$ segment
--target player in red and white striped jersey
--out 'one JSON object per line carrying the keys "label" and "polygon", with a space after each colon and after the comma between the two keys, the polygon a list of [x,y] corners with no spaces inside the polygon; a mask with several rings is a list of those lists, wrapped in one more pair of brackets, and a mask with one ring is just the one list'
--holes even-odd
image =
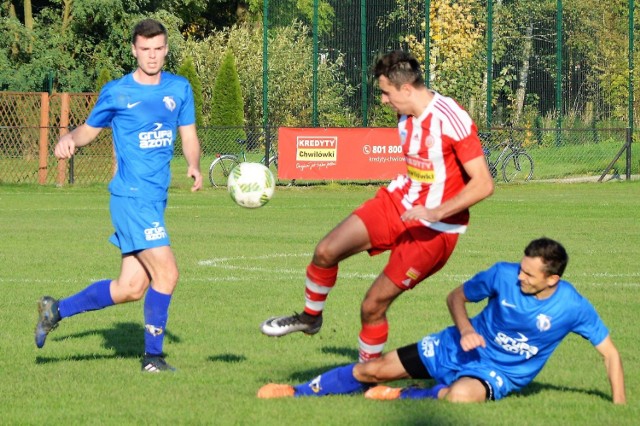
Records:
{"label": "player in red and white striped jersey", "polygon": [[399,114],[399,141],[406,159],[407,171],[379,190],[374,198],[366,201],[319,242],[306,272],[305,305],[302,314],[270,318],[261,324],[261,331],[268,336],[281,336],[297,331],[315,335],[320,329],[323,319],[322,315],[327,297],[337,280],[339,261],[366,250],[371,256],[390,250],[389,261],[367,292],[361,306],[362,327],[359,334],[359,361],[364,362],[381,356],[390,330],[385,313],[396,298],[442,268],[454,250],[459,234],[464,233],[469,221],[469,208],[493,193],[493,181],[485,161],[475,125],[467,112],[453,100],[428,89],[425,85],[418,61],[411,55],[398,50],[385,55],[377,62],[374,72],[381,91],[381,101]]}

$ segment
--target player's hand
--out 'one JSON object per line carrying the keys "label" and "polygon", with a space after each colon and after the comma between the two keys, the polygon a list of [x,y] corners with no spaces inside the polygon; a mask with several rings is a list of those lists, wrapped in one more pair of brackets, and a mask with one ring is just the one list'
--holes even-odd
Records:
{"label": "player's hand", "polygon": [[475,331],[470,331],[465,333],[461,335],[461,339],[460,341],[462,349],[466,352],[470,351],[479,347],[486,347],[486,343],[483,337]]}
{"label": "player's hand", "polygon": [[69,133],[60,138],[60,139],[56,145],[54,151],[54,153],[57,159],[68,159],[72,157],[75,153],[76,145],[70,133]]}
{"label": "player's hand", "polygon": [[401,215],[401,219],[404,221],[421,220],[419,219],[425,220],[429,222],[439,222],[440,218],[436,210],[432,209],[428,209],[424,206],[419,205],[411,208],[406,211]]}
{"label": "player's hand", "polygon": [[202,188],[202,184],[203,180],[200,170],[193,168],[189,168],[187,175],[194,180],[191,190],[193,192],[200,190]]}

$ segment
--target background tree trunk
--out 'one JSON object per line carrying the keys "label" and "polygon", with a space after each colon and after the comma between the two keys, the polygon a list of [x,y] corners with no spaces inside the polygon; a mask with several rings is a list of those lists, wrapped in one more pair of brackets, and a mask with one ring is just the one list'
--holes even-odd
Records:
{"label": "background tree trunk", "polygon": [[531,22],[526,26],[522,57],[522,64],[519,75],[518,87],[516,91],[516,105],[513,125],[518,124],[523,112],[530,65],[530,59],[533,48],[533,23]]}

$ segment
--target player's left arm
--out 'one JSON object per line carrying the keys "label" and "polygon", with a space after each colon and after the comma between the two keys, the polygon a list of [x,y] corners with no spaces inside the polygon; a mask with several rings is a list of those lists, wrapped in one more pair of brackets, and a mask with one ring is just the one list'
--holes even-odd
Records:
{"label": "player's left arm", "polygon": [[598,352],[603,356],[604,362],[611,388],[612,394],[612,402],[615,404],[626,404],[626,396],[624,382],[624,376],[621,358],[617,349],[608,335],[602,342],[595,347]]}
{"label": "player's left arm", "polygon": [[423,206],[417,206],[408,210],[401,216],[402,220],[411,220],[422,219],[431,222],[436,222],[460,212],[470,207],[491,195],[494,189],[494,183],[483,155],[464,162],[463,167],[470,179],[462,190],[455,196],[449,199],[434,209],[427,209]]}
{"label": "player's left arm", "polygon": [[201,150],[195,124],[179,126],[179,133],[181,138],[184,155],[188,165],[187,176],[193,178],[194,182],[191,191],[196,191],[202,188],[202,175],[200,169],[200,162]]}

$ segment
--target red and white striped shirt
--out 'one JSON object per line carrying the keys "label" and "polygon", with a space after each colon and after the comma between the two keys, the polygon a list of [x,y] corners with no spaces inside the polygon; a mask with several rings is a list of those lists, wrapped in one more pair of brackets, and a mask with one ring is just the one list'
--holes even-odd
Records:
{"label": "red and white striped shirt", "polygon": [[[387,188],[400,213],[414,206],[423,205],[430,209],[435,208],[461,191],[470,179],[462,166],[466,162],[484,154],[477,133],[477,127],[467,112],[452,99],[434,92],[434,98],[422,114],[418,117],[403,115],[399,118],[398,129],[407,167],[407,173],[399,176],[389,184]],[[465,233],[468,223],[470,212],[466,209],[438,222],[421,221],[424,225],[441,232],[454,233]]]}

